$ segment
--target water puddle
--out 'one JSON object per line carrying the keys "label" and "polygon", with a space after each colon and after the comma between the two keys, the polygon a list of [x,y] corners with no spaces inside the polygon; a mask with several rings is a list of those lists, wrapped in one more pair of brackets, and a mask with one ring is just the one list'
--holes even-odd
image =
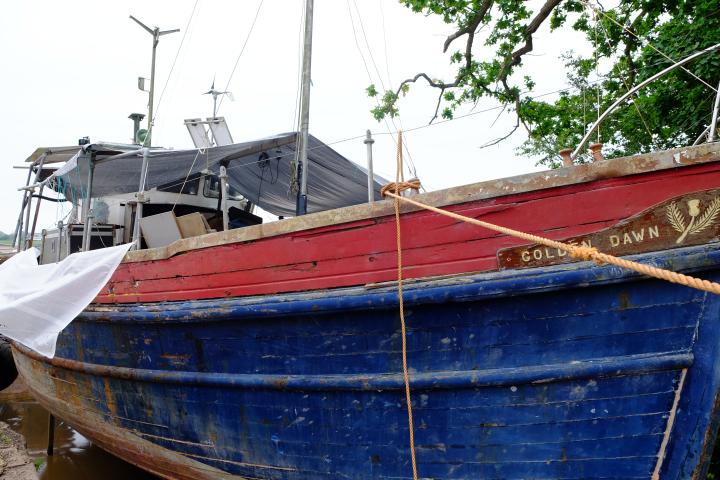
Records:
{"label": "water puddle", "polygon": [[25,437],[29,456],[33,459],[37,459],[36,465],[40,465],[38,472],[41,480],[93,480],[97,479],[110,480],[149,480],[158,478],[138,468],[111,455],[93,444],[86,438],[58,419],[55,430],[55,454],[51,457],[46,456],[48,428],[48,412],[36,402],[28,398],[0,402],[0,420],[9,424],[11,428]]}

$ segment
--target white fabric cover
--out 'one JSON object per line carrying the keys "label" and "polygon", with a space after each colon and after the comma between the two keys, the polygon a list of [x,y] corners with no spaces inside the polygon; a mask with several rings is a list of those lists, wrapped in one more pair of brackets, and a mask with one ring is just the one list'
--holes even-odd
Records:
{"label": "white fabric cover", "polygon": [[86,308],[108,281],[132,244],[118,246],[72,254],[59,263],[38,265],[36,258],[39,252],[33,248],[18,253],[0,265],[0,333],[19,342],[43,355],[51,358],[55,355],[56,343],[59,333],[79,314]]}

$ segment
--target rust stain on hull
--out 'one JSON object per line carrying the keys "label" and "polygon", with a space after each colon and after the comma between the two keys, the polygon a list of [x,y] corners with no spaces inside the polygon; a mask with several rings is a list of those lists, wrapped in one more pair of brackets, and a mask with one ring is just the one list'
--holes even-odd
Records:
{"label": "rust stain on hull", "polygon": [[692,478],[694,480],[701,480],[706,478],[707,470],[708,470],[715,446],[720,420],[720,394],[716,395],[713,407],[711,420],[705,432],[703,439],[702,448],[698,465],[693,473]]}
{"label": "rust stain on hull", "polygon": [[[109,424],[103,417],[87,406],[81,404],[81,400],[84,396],[58,394],[68,382],[58,376],[71,375],[68,371],[59,372],[59,367],[47,367],[40,361],[31,359],[13,348],[13,352],[20,376],[24,379],[34,398],[46,409],[66,422],[101,448],[118,457],[163,478],[182,480],[236,479],[241,478],[222,471],[187,457],[179,455],[138,436],[132,431]],[[55,375],[47,375],[51,369]]]}

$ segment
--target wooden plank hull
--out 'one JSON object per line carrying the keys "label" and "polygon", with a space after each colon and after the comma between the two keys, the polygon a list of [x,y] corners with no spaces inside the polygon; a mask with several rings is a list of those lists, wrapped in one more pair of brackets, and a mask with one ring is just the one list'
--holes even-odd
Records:
{"label": "wooden plank hull", "polygon": [[[376,203],[183,240],[166,248],[130,253],[94,303],[60,334],[56,359],[45,359],[17,344],[14,350],[18,371],[41,403],[104,448],[166,478],[254,478],[292,480],[323,478],[411,478],[401,361],[396,278],[395,224],[390,201]],[[720,377],[718,363],[720,297],[608,267],[569,261],[561,255],[432,213],[406,210],[402,217],[409,355],[420,476],[439,479],[484,478],[649,478],[659,463],[661,478],[701,478],[714,442]],[[711,145],[540,173],[428,194],[422,200],[462,214],[557,239],[586,242],[674,270],[720,280],[720,147]]]}
{"label": "wooden plank hull", "polygon": [[[242,237],[231,243],[192,249],[166,259],[123,263],[96,301],[100,303],[127,303],[186,300],[297,292],[391,281],[396,277],[395,222],[390,202],[380,202],[377,207],[379,214],[368,218],[375,210],[369,205],[348,209],[367,213],[360,220],[328,223],[316,228],[296,230],[276,235],[262,235],[263,228],[247,227],[261,233],[256,237]],[[610,226],[668,199],[688,193],[718,188],[720,184],[720,160],[678,168],[674,171],[653,172],[550,188],[537,188],[514,194],[509,184],[504,195],[449,205],[448,210],[555,239],[584,235]],[[496,256],[497,250],[522,245],[522,241],[425,211],[417,211],[403,215],[405,273],[408,278],[415,278],[497,270],[499,266]],[[304,217],[287,221],[302,225]],[[307,216],[309,222],[323,214]],[[713,160],[720,159],[720,152],[714,152]],[[343,219],[342,210],[334,215]],[[214,237],[222,241],[222,233]]]}
{"label": "wooden plank hull", "polygon": [[[648,279],[615,268],[576,264],[428,280],[408,285],[405,299],[419,471],[427,478],[649,478],[655,467],[666,430],[669,436],[661,478],[690,478],[700,474],[712,443],[713,415],[720,379],[718,364],[720,298],[688,288]],[[110,451],[156,473],[173,478],[410,478],[408,436],[401,368],[396,292],[391,285],[217,300],[90,307],[60,335],[56,359],[48,360],[16,345],[16,363],[31,390],[45,406]],[[720,254],[713,245],[677,249],[640,256],[639,260],[720,280]],[[680,399],[671,431],[667,426],[676,396]],[[681,392],[678,383],[684,368],[688,373]]]}

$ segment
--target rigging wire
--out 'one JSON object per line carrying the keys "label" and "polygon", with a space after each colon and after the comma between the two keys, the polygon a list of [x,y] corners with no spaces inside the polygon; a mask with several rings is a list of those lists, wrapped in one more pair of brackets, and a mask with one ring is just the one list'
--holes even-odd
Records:
{"label": "rigging wire", "polygon": [[[352,28],[353,36],[359,53],[361,57],[367,73],[369,81],[373,84],[373,78],[358,39],[357,30],[355,27],[352,11],[349,0],[347,0],[348,10]],[[381,87],[385,89],[384,83],[378,69],[375,61],[367,38],[362,20],[356,1],[353,0],[361,30],[363,34],[367,50],[376,72],[378,76]],[[411,174],[417,178],[417,171],[405,139],[403,139],[403,145],[408,156],[408,160],[407,164]],[[392,131],[388,122],[388,117],[383,118],[388,134]],[[395,123],[394,119],[391,116],[390,120],[396,133],[400,130]],[[397,120],[400,120],[399,115]],[[375,104],[379,106],[380,103]]]}
{"label": "rigging wire", "polygon": [[[224,90],[226,91],[228,90],[234,74],[251,36],[257,21],[260,12],[264,2],[264,0],[260,0],[259,4],[250,28],[248,32],[247,36],[237,57],[235,63],[231,72]],[[225,96],[222,96],[219,103],[217,108],[217,112],[219,112],[223,102]]]}
{"label": "rigging wire", "polygon": [[[389,66],[389,60],[387,42],[387,37],[384,10],[382,5],[384,1],[380,0],[378,1],[381,18],[381,23],[383,34],[383,49],[386,71],[389,86],[393,84]],[[403,137],[403,145],[407,154],[409,168],[412,167],[414,172],[415,169],[411,153],[410,153],[406,137]],[[404,126],[401,117],[398,116],[398,122],[400,126],[399,130],[404,131]],[[425,185],[421,185],[422,190],[426,192]],[[417,175],[415,171],[415,176],[417,179]]]}
{"label": "rigging wire", "polygon": [[383,0],[378,0],[378,3],[381,15],[381,22],[383,33],[383,39],[384,55],[386,71],[388,81],[391,86],[393,84],[392,79],[390,74],[387,41],[384,10],[383,7]]}
{"label": "rigging wire", "polygon": [[[708,121],[710,124],[708,117],[712,118],[712,108],[715,96],[716,95],[711,93],[704,101],[709,105],[704,105],[702,101],[698,102],[695,109],[695,113],[699,113],[702,109],[707,109],[711,111],[705,115],[699,115],[699,118],[692,122],[692,117],[690,117],[685,121],[683,126],[681,132],[686,132],[694,130],[701,122]],[[692,138],[687,138],[687,141],[695,139]],[[687,133],[683,134],[687,136]]]}
{"label": "rigging wire", "polygon": [[[357,4],[357,0],[353,0],[357,14],[358,19],[361,29],[367,50],[376,73],[380,81],[381,86],[385,91],[385,86],[373,55],[366,33],[362,19],[362,17]],[[418,177],[415,165],[411,154],[408,147],[406,137],[401,137],[405,151],[408,157],[407,160],[408,168],[411,174],[416,178]],[[400,129],[395,123],[394,118],[390,117],[390,121],[396,131],[402,130],[402,124],[401,117],[398,115],[398,123],[400,123]],[[384,120],[387,124],[387,119]],[[371,77],[370,80],[372,82]]]}
{"label": "rigging wire", "polygon": [[[640,119],[644,126],[649,138],[652,139],[652,133],[648,124],[637,103],[637,101],[633,101],[632,103]],[[603,31],[606,45],[612,49],[612,44],[609,37],[609,34],[606,28],[598,21],[597,23]],[[622,80],[623,84],[628,91],[630,91],[632,87],[628,82],[626,78],[618,70],[618,76]],[[635,93],[634,97],[636,98],[639,96]]]}
{"label": "rigging wire", "polygon": [[[403,130],[403,133],[417,131],[438,126],[443,124],[460,120],[482,114],[503,109],[504,105],[497,105],[480,110],[474,110],[465,114],[427,124],[426,123],[411,127]],[[313,147],[308,147],[308,151],[324,148],[326,146],[331,146],[358,140],[365,139],[367,135],[363,134],[337,140]],[[539,94],[531,97],[533,100],[573,90],[583,91],[583,89],[571,85],[565,87]],[[251,167],[262,162],[264,160],[255,160],[243,163],[232,164],[227,167],[228,171],[233,169]],[[399,131],[389,131],[385,132],[378,132],[373,135],[377,136],[396,136]],[[279,159],[285,157],[294,156],[295,152],[274,156],[273,159]],[[602,81],[602,78],[588,83],[588,85],[592,85]],[[174,184],[166,185],[169,187],[179,185],[183,182],[178,182]],[[209,162],[206,166],[208,171],[210,170]],[[205,148],[206,158],[208,153]],[[653,66],[664,62],[659,62]]]}
{"label": "rigging wire", "polygon": [[[466,118],[502,109],[502,105],[495,106],[480,110],[474,110],[466,114],[455,116],[453,118],[445,119],[429,124],[423,124],[403,130],[403,132],[411,132],[433,127],[447,123],[457,121]],[[308,147],[308,152],[330,146],[331,146],[367,138],[365,134],[362,134],[337,140],[313,147]],[[228,171],[241,168],[251,167],[260,163],[264,160],[254,160],[249,162],[231,164],[227,168]],[[534,99],[540,98],[556,94],[562,92],[574,89],[576,87],[566,87],[534,96]],[[377,132],[374,136],[390,136],[395,137],[399,131],[390,131],[386,132]],[[297,152],[291,152],[286,154],[276,155],[275,159],[291,157],[295,156]],[[182,182],[166,185],[169,187],[180,185]],[[206,166],[208,171],[210,171],[209,162]],[[207,157],[207,148],[205,151]]]}
{"label": "rigging wire", "polygon": [[179,202],[184,189],[197,160],[200,154],[203,153],[203,149],[198,149],[198,150],[186,175],[183,181],[173,204],[171,211],[174,213],[176,207],[178,202]]}
{"label": "rigging wire", "polygon": [[300,95],[301,84],[302,80],[302,61],[303,39],[302,41],[305,19],[305,9],[303,6],[298,27],[297,48],[297,59],[296,92],[294,107],[293,118],[291,129],[296,129],[299,125]]}
{"label": "rigging wire", "polygon": [[361,32],[363,36],[364,42],[371,60],[374,70],[377,75],[380,82],[382,88],[385,89],[385,85],[372,53],[372,50],[369,43],[364,25],[361,14],[358,7],[356,0],[353,0],[359,23]]}
{"label": "rigging wire", "polygon": [[[626,26],[621,24],[609,15],[606,14],[602,8],[595,7],[587,0],[580,0],[583,4],[595,13],[603,16],[635,38],[642,44],[646,45],[672,63],[676,63],[678,62],[657,48],[649,41],[636,35],[633,31]],[[717,89],[682,65],[680,68],[700,82],[715,92],[719,91]]]}

